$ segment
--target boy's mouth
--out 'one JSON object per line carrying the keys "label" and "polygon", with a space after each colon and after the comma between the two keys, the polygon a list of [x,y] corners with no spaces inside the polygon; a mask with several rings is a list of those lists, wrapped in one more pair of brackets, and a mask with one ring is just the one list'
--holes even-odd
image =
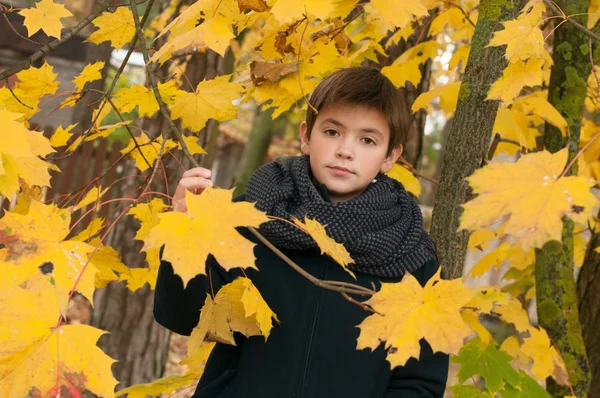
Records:
{"label": "boy's mouth", "polygon": [[353,174],[350,170],[344,167],[338,166],[331,166],[333,167],[328,167],[337,175],[342,175]]}

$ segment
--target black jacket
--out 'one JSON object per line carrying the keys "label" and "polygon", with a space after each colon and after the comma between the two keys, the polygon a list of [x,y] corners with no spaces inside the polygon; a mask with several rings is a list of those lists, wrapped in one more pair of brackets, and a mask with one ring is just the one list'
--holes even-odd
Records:
{"label": "black jacket", "polygon": [[[196,398],[271,398],[398,398],[443,397],[447,379],[449,358],[446,354],[432,352],[429,345],[422,339],[420,361],[412,358],[404,366],[391,369],[382,343],[375,351],[355,349],[359,331],[357,327],[369,313],[348,301],[338,293],[318,287],[299,274],[259,241],[246,228],[237,228],[242,235],[257,244],[254,250],[258,271],[251,269],[244,270],[282,324],[275,323],[267,342],[262,336],[247,338],[236,333],[237,347],[217,343],[211,354],[194,396]],[[162,261],[159,270],[154,302],[154,316],[158,323],[179,334],[189,335],[198,322],[200,311],[207,293],[211,291],[207,276],[199,275],[192,279],[184,290],[181,278],[174,274],[170,262]],[[373,282],[378,289],[381,281],[396,282],[363,274],[356,273],[356,281],[334,261],[317,250],[301,251],[283,250],[285,254],[317,278],[355,283],[369,288]],[[211,275],[214,292],[242,274],[238,268],[227,272],[209,255],[206,264],[206,273]],[[422,286],[437,271],[438,263],[432,260],[413,273]],[[367,298],[354,297],[362,302]]]}

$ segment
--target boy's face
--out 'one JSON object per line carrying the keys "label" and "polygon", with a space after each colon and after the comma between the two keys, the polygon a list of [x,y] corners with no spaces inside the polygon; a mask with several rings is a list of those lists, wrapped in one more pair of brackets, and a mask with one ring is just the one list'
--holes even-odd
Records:
{"label": "boy's face", "polygon": [[389,124],[386,117],[381,111],[359,105],[342,103],[325,107],[319,112],[312,130],[309,142],[306,122],[300,124],[301,146],[302,153],[310,156],[310,164],[313,175],[319,183],[325,184],[331,199],[334,203],[350,200],[358,196],[371,182],[378,172],[386,173],[390,170],[402,152],[402,145],[395,147],[390,155],[386,157],[390,138]]}

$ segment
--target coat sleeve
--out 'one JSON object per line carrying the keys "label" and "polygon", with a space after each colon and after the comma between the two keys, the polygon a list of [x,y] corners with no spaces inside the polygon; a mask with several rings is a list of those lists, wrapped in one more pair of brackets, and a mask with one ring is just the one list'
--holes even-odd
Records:
{"label": "coat sleeve", "polygon": [[[239,273],[232,271],[226,272],[210,254],[206,261],[206,275],[198,275],[190,280],[184,289],[182,278],[175,274],[171,263],[162,259],[164,246],[160,250],[160,263],[155,290],[153,314],[156,321],[163,326],[172,331],[182,335],[190,335],[193,329],[198,323],[201,309],[204,304],[206,295],[217,291],[224,285],[233,281]],[[246,196],[242,195],[232,200],[235,202],[244,200]]]}
{"label": "coat sleeve", "polygon": [[[439,352],[433,353],[429,344],[423,339],[420,340],[421,350],[419,360],[411,357],[404,366],[397,367],[393,369],[388,388],[384,397],[387,398],[442,398],[444,394],[447,382],[449,363],[449,355]],[[422,267],[413,273],[422,286],[437,272],[439,266],[437,260],[431,260]]]}

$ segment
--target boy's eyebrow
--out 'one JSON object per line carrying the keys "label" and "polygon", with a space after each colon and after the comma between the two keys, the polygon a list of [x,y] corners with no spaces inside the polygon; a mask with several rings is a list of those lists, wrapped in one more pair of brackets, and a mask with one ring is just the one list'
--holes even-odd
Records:
{"label": "boy's eyebrow", "polygon": [[[330,123],[342,128],[346,128],[346,126],[341,122],[335,119],[331,118],[326,118],[328,119],[324,119],[322,123]],[[375,128],[367,127],[368,128],[363,128],[362,127],[361,132],[372,133],[374,133],[382,137],[383,137],[383,135],[379,130]]]}

